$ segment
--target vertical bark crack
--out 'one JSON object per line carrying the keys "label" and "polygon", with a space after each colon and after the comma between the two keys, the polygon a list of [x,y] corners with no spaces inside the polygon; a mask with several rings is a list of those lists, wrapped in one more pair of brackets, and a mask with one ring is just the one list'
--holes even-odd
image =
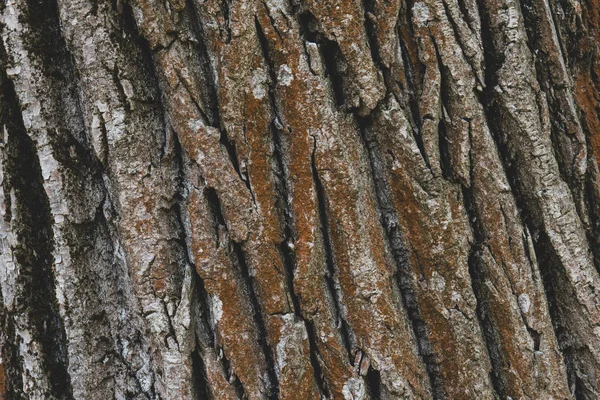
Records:
{"label": "vertical bark crack", "polygon": [[293,249],[294,243],[292,228],[293,221],[289,205],[290,199],[287,170],[284,163],[283,156],[283,145],[281,139],[281,134],[274,121],[270,127],[274,148],[274,152],[281,194],[280,196],[283,204],[284,224],[284,238],[280,245],[280,250],[284,261],[285,273],[288,291],[291,298],[294,314],[303,322],[308,335],[310,352],[310,361],[314,371],[314,376],[320,391],[327,397],[329,396],[327,388],[323,378],[322,369],[317,357],[318,353],[318,349],[316,343],[316,333],[313,324],[308,321],[303,317],[298,297],[295,293],[293,280],[296,261],[295,253]]}
{"label": "vertical bark crack", "polygon": [[195,400],[210,400],[213,398],[210,391],[210,387],[205,370],[205,366],[200,354],[200,350],[198,344],[198,339],[196,335],[195,340],[196,346],[190,355],[192,367],[192,382],[193,390],[192,394],[194,395]]}
{"label": "vertical bark crack", "polygon": [[253,318],[258,331],[259,344],[265,356],[267,368],[269,390],[268,397],[271,400],[275,400],[279,398],[279,385],[277,375],[275,369],[275,363],[273,357],[273,350],[269,346],[267,340],[267,332],[264,320],[262,316],[259,302],[254,285],[253,278],[250,276],[249,271],[242,248],[240,244],[232,241],[231,244],[233,250],[232,259],[239,269],[242,277],[245,283],[249,298],[252,304]]}
{"label": "vertical bark crack", "polygon": [[[212,399],[210,384],[206,376],[205,365],[198,343],[207,348],[211,348],[220,353],[219,362],[221,368],[228,381],[233,387],[239,399],[243,399],[247,397],[239,378],[232,372],[229,361],[223,353],[222,349],[218,348],[216,344],[216,334],[210,322],[213,318],[209,306],[209,297],[202,278],[199,274],[194,272],[193,276],[194,282],[194,293],[195,301],[191,302],[197,306],[192,309],[193,324],[196,328],[195,336],[197,345],[191,355],[193,376],[197,395],[199,399]],[[195,271],[196,267],[192,261],[190,246],[191,234],[187,231],[184,219],[185,214],[183,202],[185,198],[185,186],[186,180],[184,168],[183,150],[176,134],[173,132],[175,157],[179,172],[176,198],[177,202],[177,212],[176,212],[179,235],[178,239],[185,250],[185,263]],[[208,203],[215,218],[215,236],[218,245],[219,236],[218,224],[226,225],[218,203],[218,199],[215,191],[210,189],[204,194],[209,198],[213,199]],[[206,385],[205,389],[198,385]]]}
{"label": "vertical bark crack", "polygon": [[335,262],[330,235],[330,229],[327,214],[327,204],[323,187],[321,182],[319,176],[315,161],[316,144],[316,138],[313,138],[314,144],[311,160],[311,165],[315,190],[317,197],[320,225],[324,246],[327,269],[326,280],[327,285],[332,297],[335,310],[335,315],[338,320],[339,328],[343,342],[351,362],[353,361],[353,345],[351,333],[349,326],[344,317],[343,310],[343,303],[340,297],[338,286],[336,282]]}
{"label": "vertical bark crack", "polygon": [[258,19],[255,19],[255,27],[265,61],[268,67],[269,79],[269,93],[270,103],[276,115],[270,126],[275,162],[275,168],[279,178],[278,182],[284,218],[284,238],[280,245],[280,250],[284,260],[285,273],[287,284],[287,288],[291,298],[294,314],[303,322],[308,335],[310,355],[310,361],[313,368],[315,380],[321,393],[328,397],[329,393],[318,357],[318,351],[315,327],[312,322],[303,317],[299,300],[294,289],[294,272],[296,264],[296,258],[294,248],[293,219],[290,203],[291,199],[289,184],[289,174],[285,159],[285,149],[278,114],[278,104],[275,97],[277,79],[275,71],[269,56],[267,40],[260,26]]}
{"label": "vertical bark crack", "polygon": [[[199,54],[200,65],[206,84],[206,93],[205,100],[208,108],[210,120],[208,122],[220,131],[220,142],[226,149],[233,167],[240,178],[251,192],[250,183],[247,174],[241,170],[235,144],[229,137],[225,129],[222,124],[220,113],[218,86],[217,77],[218,73],[212,69],[211,58],[207,45],[208,39],[204,32],[204,29],[195,6],[193,0],[186,0],[187,7],[190,11],[189,14],[191,27],[198,37],[197,47]],[[229,26],[229,9],[228,0],[221,0],[221,8],[226,18],[226,44],[231,40],[231,32]]]}
{"label": "vertical bark crack", "polygon": [[445,399],[442,377],[432,351],[426,327],[419,309],[414,288],[414,284],[409,264],[409,256],[405,241],[399,228],[400,224],[392,203],[390,192],[383,168],[384,163],[381,157],[381,150],[373,132],[369,128],[369,118],[356,118],[360,126],[361,138],[368,153],[371,171],[375,185],[377,202],[381,215],[381,223],[384,229],[387,241],[395,261],[397,269],[395,278],[402,298],[403,306],[406,310],[414,334],[417,340],[420,355],[425,365],[435,399]]}
{"label": "vertical bark crack", "polygon": [[[0,78],[0,121],[5,132],[6,146],[3,163],[5,168],[4,187],[9,189],[15,203],[12,207],[16,214],[11,215],[11,226],[19,244],[12,248],[14,261],[19,264],[19,287],[11,288],[19,294],[15,302],[16,309],[8,314],[5,318],[17,318],[19,314],[26,314],[34,340],[39,343],[42,352],[39,356],[47,374],[50,392],[53,397],[60,399],[72,399],[73,395],[68,368],[67,342],[63,322],[60,316],[56,297],[53,264],[53,220],[51,215],[49,201],[43,186],[42,172],[34,143],[27,135],[13,85],[2,70]],[[12,364],[8,369],[14,368],[14,371],[23,371],[21,366]],[[0,57],[4,60],[4,50],[0,48]],[[19,387],[18,382],[10,382],[14,386]]]}
{"label": "vertical bark crack", "polygon": [[[230,240],[229,244],[220,244],[229,246],[231,262],[237,268],[244,283],[244,287],[248,299],[250,300],[253,317],[258,336],[258,343],[264,354],[267,369],[268,379],[267,385],[268,391],[267,395],[270,400],[278,399],[279,393],[279,387],[272,350],[267,341],[267,332],[264,320],[261,311],[259,300],[256,294],[255,286],[248,267],[243,249],[241,244]],[[205,196],[215,220],[215,223],[217,228],[216,237],[220,237],[219,229],[227,229],[226,223],[222,213],[220,201],[215,191],[211,187],[204,190]]]}
{"label": "vertical bark crack", "polygon": [[[478,4],[482,11],[482,40],[485,51],[485,75],[486,87],[481,95],[480,101],[484,107],[489,125],[494,137],[509,184],[518,208],[522,211],[524,227],[531,232],[534,252],[539,264],[545,293],[547,298],[552,324],[565,362],[570,389],[577,399],[587,399],[596,398],[595,379],[587,376],[586,372],[596,370],[596,361],[589,343],[581,344],[582,338],[589,338],[592,321],[582,318],[595,318],[588,315],[574,320],[573,313],[584,313],[576,310],[585,310],[585,305],[581,303],[569,273],[570,265],[565,265],[565,258],[561,258],[546,230],[554,227],[545,228],[540,220],[543,204],[533,203],[527,190],[519,180],[520,169],[528,166],[520,165],[515,157],[516,150],[510,146],[516,146],[509,139],[510,129],[520,129],[513,116],[500,101],[503,89],[498,86],[499,76],[508,53],[503,48],[497,49],[504,43],[498,43],[492,35],[494,27],[490,26],[491,13],[485,1],[479,0]],[[530,332],[535,343],[540,339],[535,332]],[[586,266],[582,265],[577,267],[583,270]],[[526,40],[528,46],[532,45]]]}

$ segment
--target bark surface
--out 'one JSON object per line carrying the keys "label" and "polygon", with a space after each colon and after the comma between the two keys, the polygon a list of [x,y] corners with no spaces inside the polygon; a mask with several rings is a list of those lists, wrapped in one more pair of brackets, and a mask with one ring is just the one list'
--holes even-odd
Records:
{"label": "bark surface", "polygon": [[3,0],[0,11],[0,399],[367,399],[600,399],[600,1],[585,0]]}

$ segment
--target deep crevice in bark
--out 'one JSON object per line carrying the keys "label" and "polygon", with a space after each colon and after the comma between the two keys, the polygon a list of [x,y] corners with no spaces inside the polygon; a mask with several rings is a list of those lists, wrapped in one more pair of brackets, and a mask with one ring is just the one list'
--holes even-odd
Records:
{"label": "deep crevice in bark", "polygon": [[186,180],[184,168],[183,150],[177,136],[174,133],[174,142],[173,147],[175,155],[175,163],[179,172],[177,179],[177,188],[174,199],[177,210],[175,214],[176,218],[177,230],[179,234],[178,238],[184,251],[186,264],[194,269],[193,277],[194,281],[194,288],[198,296],[198,304],[200,308],[200,320],[195,322],[200,323],[208,334],[210,340],[209,345],[213,348],[215,341],[215,334],[209,322],[211,316],[208,305],[209,303],[209,297],[206,291],[203,279],[196,272],[196,268],[192,260],[191,245],[189,241],[191,237],[189,232],[187,232],[186,225],[184,221],[185,207],[183,203],[185,200],[185,184]]}
{"label": "deep crevice in bark", "polygon": [[469,14],[467,7],[465,3],[465,0],[457,0],[457,4],[461,13],[465,20],[465,21],[471,32],[476,32],[476,29],[472,26],[472,22],[470,17],[474,17],[470,15]]}
{"label": "deep crevice in bark", "polygon": [[[402,70],[406,87],[402,88],[405,92],[406,100],[398,100],[399,104],[405,104],[410,112],[407,116],[414,131],[419,133],[416,137],[417,143],[422,142],[420,131],[422,123],[419,108],[419,98],[422,87],[422,81],[425,71],[425,67],[418,58],[416,49],[417,45],[411,19],[408,10],[410,7],[408,3],[403,6],[401,5],[400,11],[398,19],[397,30],[399,42],[399,48],[402,64]],[[411,58],[410,48],[414,50]],[[398,98],[398,93],[394,95]],[[411,60],[414,59],[414,64]]]}
{"label": "deep crevice in bark", "polygon": [[214,73],[211,64],[211,55],[208,47],[209,39],[205,33],[203,22],[193,0],[185,0],[186,7],[184,11],[190,26],[191,31],[194,33],[195,39],[192,46],[196,51],[196,57],[199,64],[200,72],[202,72],[203,88],[206,92],[202,98],[206,103],[206,112],[209,118],[208,122],[220,131],[222,136],[225,134],[222,128],[220,114],[218,98],[218,88]]}
{"label": "deep crevice in bark", "polygon": [[586,380],[587,376],[586,370],[581,367],[588,363],[593,364],[593,356],[588,348],[584,346],[578,348],[575,344],[579,340],[571,338],[569,315],[573,310],[569,307],[570,303],[576,302],[576,295],[569,287],[568,279],[565,275],[557,256],[545,232],[541,231],[534,231],[533,238],[533,244],[540,266],[546,266],[540,271],[548,300],[549,309],[554,329],[566,366],[569,387],[577,400],[589,400],[597,398],[594,391]]}
{"label": "deep crevice in bark", "polygon": [[270,389],[266,396],[271,400],[275,400],[279,398],[279,384],[275,368],[275,363],[273,357],[273,349],[268,345],[267,338],[267,332],[264,320],[262,315],[258,296],[256,294],[254,279],[250,275],[248,266],[246,262],[241,244],[231,241],[231,245],[233,252],[232,259],[239,269],[242,279],[244,280],[248,296],[252,304],[253,317],[257,330],[259,345],[264,353],[269,381],[267,387]]}
{"label": "deep crevice in bark", "polygon": [[[374,0],[362,0],[364,12],[364,27],[368,42],[371,57],[374,63],[385,77],[389,77],[389,70],[383,63],[379,55],[379,49],[377,41],[375,16],[372,12],[374,9]],[[391,88],[386,84],[385,87],[387,92]],[[373,15],[372,19],[369,15]]]}
{"label": "deep crevice in bark", "polygon": [[[461,50],[463,56],[471,68],[474,77],[478,85],[483,85],[483,82],[480,81],[479,76],[476,72],[477,70],[477,66],[473,64],[474,60],[468,56],[469,52],[465,47],[465,42],[464,44],[460,33],[458,23],[452,15],[452,14],[447,3],[448,0],[440,0],[444,8],[445,14],[447,18],[448,22],[452,29],[456,42]],[[464,8],[464,4],[457,0],[458,5],[460,13],[467,12]],[[464,16],[467,14],[463,14],[463,18]],[[469,24],[465,21],[464,22],[468,24]]]}
{"label": "deep crevice in bark", "polygon": [[0,92],[2,96],[0,106],[1,121],[8,133],[7,149],[4,160],[8,184],[16,202],[13,206],[17,215],[12,215],[13,227],[20,245],[12,249],[15,262],[20,265],[19,284],[23,291],[16,300],[19,308],[16,312],[28,314],[34,339],[40,344],[43,353],[39,355],[45,368],[52,396],[59,399],[73,399],[68,363],[67,342],[63,322],[59,313],[55,290],[53,255],[54,242],[52,229],[53,223],[49,201],[44,189],[41,169],[34,142],[27,135],[12,82],[9,81],[2,71]]}
{"label": "deep crevice in bark", "polygon": [[366,383],[367,390],[369,394],[371,399],[376,400],[381,399],[381,391],[382,385],[380,372],[371,367],[370,366],[367,372],[365,381]]}
{"label": "deep crevice in bark", "polygon": [[318,31],[319,22],[314,15],[308,11],[304,11],[297,16],[300,27],[300,33],[305,40],[319,44],[327,78],[329,78],[332,86],[335,102],[338,107],[343,107],[346,99],[345,97],[344,78],[342,74],[338,73],[338,63],[342,62],[342,56],[337,42],[327,39],[322,33]]}
{"label": "deep crevice in bark", "polygon": [[[576,296],[571,291],[560,262],[557,257],[548,237],[543,230],[537,229],[536,224],[532,221],[533,217],[518,186],[517,164],[511,159],[509,150],[502,124],[502,116],[498,110],[501,106],[497,103],[494,92],[497,81],[496,71],[500,69],[504,61],[503,54],[494,52],[494,44],[491,37],[491,30],[487,16],[484,11],[481,16],[482,26],[482,39],[484,46],[485,76],[486,86],[480,97],[480,101],[484,108],[489,127],[495,141],[501,161],[517,206],[521,211],[523,224],[525,228],[532,232],[534,249],[539,266],[554,331],[562,354],[565,360],[569,385],[573,393],[581,393],[582,398],[589,399],[582,392],[583,385],[579,382],[577,367],[575,363],[577,356],[571,350],[568,344],[569,340],[568,329],[564,329],[569,325],[562,320],[563,312],[569,313],[573,311],[561,310],[560,303],[568,303]],[[565,283],[563,288],[557,291],[553,287],[560,281]],[[482,0],[478,0],[480,10],[486,10]]]}
{"label": "deep crevice in bark", "polygon": [[[448,142],[452,140],[448,137],[448,133],[446,117],[442,115],[438,123],[438,132],[440,159],[440,167],[442,174],[442,176],[445,180],[454,184],[460,184],[453,174],[453,165],[451,161],[450,151]],[[444,98],[446,94],[444,89],[442,89],[441,97]],[[444,66],[440,64],[441,70]],[[442,104],[445,102],[443,99]]]}
{"label": "deep crevice in bark", "polygon": [[338,63],[340,63],[341,52],[337,43],[333,41],[322,39],[324,40],[315,41],[320,44],[326,73],[326,76],[331,82],[336,103],[340,107],[345,105],[345,96],[344,79],[342,74],[338,73]]}
{"label": "deep crevice in bark", "polygon": [[314,377],[318,388],[322,395],[326,398],[330,398],[331,396],[327,383],[325,380],[319,360],[320,356],[318,348],[316,344],[317,341],[316,330],[312,321],[303,319],[302,315],[301,317],[304,323],[305,328],[307,332],[309,342],[310,358],[310,362],[314,372]]}
{"label": "deep crevice in bark", "polygon": [[[228,244],[229,248],[230,259],[233,265],[237,270],[244,285],[244,290],[247,297],[251,304],[254,324],[257,331],[258,344],[264,354],[268,378],[267,387],[268,392],[267,397],[271,400],[276,400],[279,396],[279,385],[275,367],[272,348],[268,346],[266,326],[261,312],[261,308],[258,296],[256,294],[254,279],[250,274],[249,268],[247,264],[242,244],[230,240]],[[214,189],[210,188],[206,188],[204,193],[216,223],[216,238],[220,237],[219,232],[220,227],[227,228],[221,209],[220,201]]]}
{"label": "deep crevice in bark", "polygon": [[20,399],[25,398],[23,391],[23,371],[19,354],[18,344],[13,319],[3,306],[0,321],[2,329],[2,347],[1,351],[2,361],[2,366],[4,373],[4,391],[3,395],[6,400]]}
{"label": "deep crevice in bark", "polygon": [[247,399],[248,397],[246,393],[242,383],[236,375],[232,373],[232,371],[229,359],[224,355],[223,351],[220,347],[218,350],[221,354],[222,353],[219,357],[222,361],[225,374],[229,383],[233,386],[237,396],[240,399]]}
{"label": "deep crevice in bark", "polygon": [[[299,319],[303,321],[308,336],[310,353],[310,361],[314,371],[315,380],[320,391],[326,397],[330,397],[325,383],[321,367],[317,357],[318,353],[318,349],[316,343],[316,333],[313,324],[304,318],[298,297],[295,293],[293,280],[295,267],[297,262],[294,250],[292,224],[293,226],[291,211],[289,206],[290,198],[288,183],[288,174],[283,158],[283,147],[281,136],[282,132],[279,131],[274,122],[272,122],[270,128],[273,142],[277,173],[280,177],[279,181],[280,191],[280,200],[283,204],[284,226],[284,238],[280,245],[280,250],[284,263],[285,273],[288,292],[291,298],[294,313]],[[271,105],[275,104],[274,99],[271,99]]]}
{"label": "deep crevice in bark", "polygon": [[[484,228],[479,221],[475,207],[476,203],[473,186],[475,182],[471,153],[473,149],[469,148],[469,173],[468,182],[464,182],[454,173],[449,144],[452,139],[448,136],[447,119],[451,118],[447,113],[444,107],[451,102],[452,96],[450,84],[451,71],[443,62],[437,43],[432,39],[434,46],[440,73],[440,95],[443,113],[438,125],[440,157],[440,165],[444,179],[460,187],[462,194],[462,198],[470,228],[474,238],[467,261],[470,283],[477,302],[476,311],[480,328],[492,366],[492,370],[489,375],[494,390],[499,397],[505,395],[503,388],[501,373],[502,369],[502,351],[496,339],[502,334],[490,319],[486,317],[487,313],[483,290],[487,276],[481,264],[480,254],[487,241]],[[458,32],[445,1],[443,1],[444,9],[449,19],[456,37],[458,37]],[[471,146],[471,129],[469,120],[469,146]],[[461,49],[464,54],[464,50],[460,44]]]}
{"label": "deep crevice in bark", "polygon": [[[190,356],[191,360],[192,378],[192,382],[193,390],[192,392],[195,400],[211,400],[212,398],[210,391],[210,387],[205,371],[205,366],[203,361],[200,354],[197,344]],[[198,343],[197,338],[194,342]]]}
{"label": "deep crevice in bark", "polygon": [[[540,90],[545,96],[543,100],[547,101],[551,127],[550,136],[554,153],[558,163],[561,178],[567,183],[574,199],[577,212],[584,225],[586,236],[594,257],[595,268],[600,271],[600,236],[598,231],[593,228],[594,221],[600,218],[597,207],[588,207],[596,203],[588,197],[592,189],[589,182],[593,160],[588,158],[593,153],[590,147],[590,135],[584,135],[584,119],[577,114],[571,114],[565,109],[564,100],[560,98],[563,91],[565,97],[571,95],[568,91],[571,81],[555,83],[554,79],[557,72],[552,70],[558,67],[552,63],[549,52],[543,47],[544,33],[541,27],[543,23],[536,11],[543,12],[545,1],[534,2],[530,0],[521,0],[521,7],[528,41],[535,50],[534,62],[537,80],[540,85]],[[588,157],[585,175],[579,176],[574,173],[577,155],[573,153],[573,159],[569,159],[560,148],[569,145],[577,148],[577,133],[569,129],[569,124],[578,126],[574,129],[580,128],[585,140],[585,145]],[[565,56],[565,50],[560,39],[560,31],[556,22],[556,14],[549,3],[548,9],[550,20],[557,36],[557,54],[561,57],[566,71],[568,62]],[[590,219],[589,227],[586,223],[586,217]],[[591,76],[594,72],[594,68],[590,68]]]}
{"label": "deep crevice in bark", "polygon": [[[502,350],[496,340],[502,333],[487,316],[489,311],[485,299],[484,293],[487,277],[481,264],[484,262],[481,258],[480,253],[487,240],[483,233],[483,228],[479,222],[475,208],[475,201],[472,188],[468,188],[462,187],[463,199],[471,228],[475,239],[472,245],[468,259],[468,267],[471,285],[477,302],[476,312],[488,353],[492,366],[489,376],[493,387],[498,396],[506,396],[501,376],[502,372]],[[473,185],[473,178],[471,182]]]}
{"label": "deep crevice in bark", "polygon": [[491,382],[495,392],[501,396],[505,393],[500,375],[502,362],[501,351],[495,340],[497,333],[497,329],[489,318],[486,318],[486,305],[483,299],[482,289],[485,279],[483,269],[480,265],[481,261],[478,253],[481,251],[481,242],[477,239],[477,243],[473,245],[468,259],[469,273],[471,277],[471,282],[477,302],[476,312],[481,326],[487,349],[492,365],[492,369],[489,374]]}
{"label": "deep crevice in bark", "polygon": [[216,241],[217,247],[221,247],[221,243],[219,243],[220,237],[219,231],[221,226],[226,226],[226,222],[221,209],[220,204],[216,190],[208,187],[204,189],[204,195],[212,215],[214,219],[214,233]]}
{"label": "deep crevice in bark", "polygon": [[294,273],[297,262],[294,249],[293,217],[290,207],[291,196],[289,186],[289,171],[284,158],[285,148],[282,136],[283,132],[279,122],[278,103],[276,99],[276,89],[277,77],[269,56],[269,49],[267,40],[257,19],[255,19],[255,28],[269,75],[269,94],[270,104],[275,114],[275,118],[269,126],[275,159],[274,168],[278,177],[277,183],[279,194],[278,201],[282,203],[281,208],[284,219],[284,238],[280,245],[280,251],[283,258],[288,292],[291,298],[294,314],[303,321],[309,339],[310,360],[313,370],[316,383],[321,393],[327,397],[329,393],[318,357],[318,351],[315,327],[311,321],[304,318],[299,300],[294,289]]}
{"label": "deep crevice in bark", "polygon": [[[228,135],[222,124],[219,101],[218,84],[215,79],[217,72],[212,70],[211,57],[207,44],[208,39],[204,31],[203,23],[195,6],[193,0],[186,0],[186,7],[188,10],[190,24],[197,37],[197,42],[195,46],[198,52],[198,58],[205,83],[206,95],[204,100],[208,108],[209,123],[220,131],[220,142],[225,148],[233,167],[237,174],[250,191],[250,184],[247,175],[243,173],[240,167],[237,151],[235,144]],[[220,4],[227,3],[228,0],[222,0]],[[230,31],[227,36],[230,40]]]}
{"label": "deep crevice in bark", "polygon": [[[194,274],[194,286],[197,297],[196,301],[199,308],[194,315],[196,319],[196,324],[200,324],[200,329],[201,337],[206,340],[206,346],[214,348],[220,354],[219,358],[222,370],[226,376],[227,380],[233,387],[239,399],[243,399],[247,398],[244,387],[237,376],[233,372],[228,359],[221,348],[217,346],[216,332],[210,321],[214,320],[208,305],[210,301],[202,278],[196,271]],[[214,228],[217,247],[222,246],[219,242],[219,225],[225,226],[225,221],[221,211],[218,198],[214,189],[209,188],[204,191],[204,194],[213,217],[215,221]],[[180,223],[185,237],[187,253],[189,255],[190,247],[186,239],[191,236],[182,228],[185,227],[182,219],[183,213],[183,206],[180,205]],[[176,152],[181,158],[182,150],[178,140],[176,138]],[[188,255],[188,263],[196,270],[195,266]],[[181,183],[180,188],[184,188]]]}
{"label": "deep crevice in bark", "polygon": [[[184,168],[183,150],[177,136],[174,133],[174,146],[175,158],[179,173],[176,196],[177,217],[178,231],[180,235],[178,239],[183,247],[186,260],[186,264],[193,268],[193,281],[194,293],[192,313],[192,317],[197,329],[199,328],[201,332],[196,332],[197,341],[202,342],[206,347],[213,348],[218,352],[223,350],[217,347],[216,342],[216,334],[213,327],[210,322],[212,318],[209,306],[209,296],[205,288],[204,282],[202,278],[197,272],[195,264],[192,261],[190,241],[191,235],[187,230],[184,222],[185,208],[183,204],[185,200],[185,184],[186,180]],[[243,387],[237,376],[233,374],[228,359],[223,353],[219,358],[220,362],[220,366],[228,381],[233,387],[239,399],[246,398]],[[205,365],[201,357],[200,349],[196,345],[197,359],[192,355],[192,360],[193,372],[196,377],[200,376],[205,378],[201,382],[207,385],[207,399],[211,399],[210,392],[210,385],[206,379],[206,375],[203,369]],[[218,231],[216,231],[216,237],[218,242]],[[220,219],[224,220],[222,214]]]}
{"label": "deep crevice in bark", "polygon": [[[149,99],[155,103],[163,129],[155,133],[155,138],[156,142],[160,147],[160,151],[157,159],[152,161],[153,167],[158,167],[165,156],[167,152],[168,141],[167,137],[169,128],[165,121],[167,114],[161,93],[160,81],[157,72],[155,59],[149,42],[138,31],[132,7],[129,3],[123,3],[123,0],[114,0],[120,4],[121,10],[119,13],[121,16],[120,20],[121,26],[133,43],[128,45],[138,51],[139,69],[143,71],[145,78],[153,90]],[[120,82],[121,90],[124,88]]]}
{"label": "deep crevice in bark", "polygon": [[229,2],[231,0],[220,0],[219,6],[224,19],[225,25],[223,29],[224,31],[224,39],[222,31],[221,34],[223,41],[227,44],[229,44],[231,40],[231,30],[230,26],[231,12],[230,13],[231,8]]}
{"label": "deep crevice in bark", "polygon": [[409,264],[409,256],[405,241],[399,227],[400,223],[391,199],[390,189],[385,177],[384,167],[385,163],[381,156],[380,146],[374,134],[369,128],[370,124],[369,119],[357,118],[360,128],[362,142],[367,150],[370,164],[371,174],[374,180],[377,201],[381,216],[381,223],[384,229],[387,241],[395,261],[397,270],[395,278],[402,298],[403,306],[407,313],[419,349],[419,353],[424,362],[433,393],[433,397],[438,400],[445,399],[442,376],[432,350],[426,327],[418,305],[414,287],[414,282]]}
{"label": "deep crevice in bark", "polygon": [[327,202],[324,190],[318,172],[315,161],[315,155],[317,143],[314,137],[314,145],[311,160],[311,165],[314,185],[317,198],[319,219],[320,223],[318,228],[321,230],[327,268],[327,272],[325,278],[327,286],[333,300],[333,304],[336,318],[338,320],[339,328],[343,343],[348,353],[349,359],[352,364],[353,356],[352,348],[353,346],[350,328],[344,317],[342,310],[343,304],[340,297],[340,290],[335,277],[335,261],[332,243],[331,244],[330,228],[327,213]]}

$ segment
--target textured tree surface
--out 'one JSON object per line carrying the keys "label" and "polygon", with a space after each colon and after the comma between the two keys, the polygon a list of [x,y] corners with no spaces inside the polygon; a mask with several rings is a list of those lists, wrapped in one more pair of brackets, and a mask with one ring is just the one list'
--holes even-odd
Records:
{"label": "textured tree surface", "polygon": [[600,399],[600,1],[594,0],[3,0],[0,4],[0,399],[307,399]]}

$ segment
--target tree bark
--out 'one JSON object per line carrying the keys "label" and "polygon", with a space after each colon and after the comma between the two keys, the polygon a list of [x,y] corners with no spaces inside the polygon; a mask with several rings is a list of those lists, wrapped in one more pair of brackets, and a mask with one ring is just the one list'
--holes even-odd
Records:
{"label": "tree bark", "polygon": [[599,0],[5,0],[0,6],[0,399],[600,399],[600,4]]}

